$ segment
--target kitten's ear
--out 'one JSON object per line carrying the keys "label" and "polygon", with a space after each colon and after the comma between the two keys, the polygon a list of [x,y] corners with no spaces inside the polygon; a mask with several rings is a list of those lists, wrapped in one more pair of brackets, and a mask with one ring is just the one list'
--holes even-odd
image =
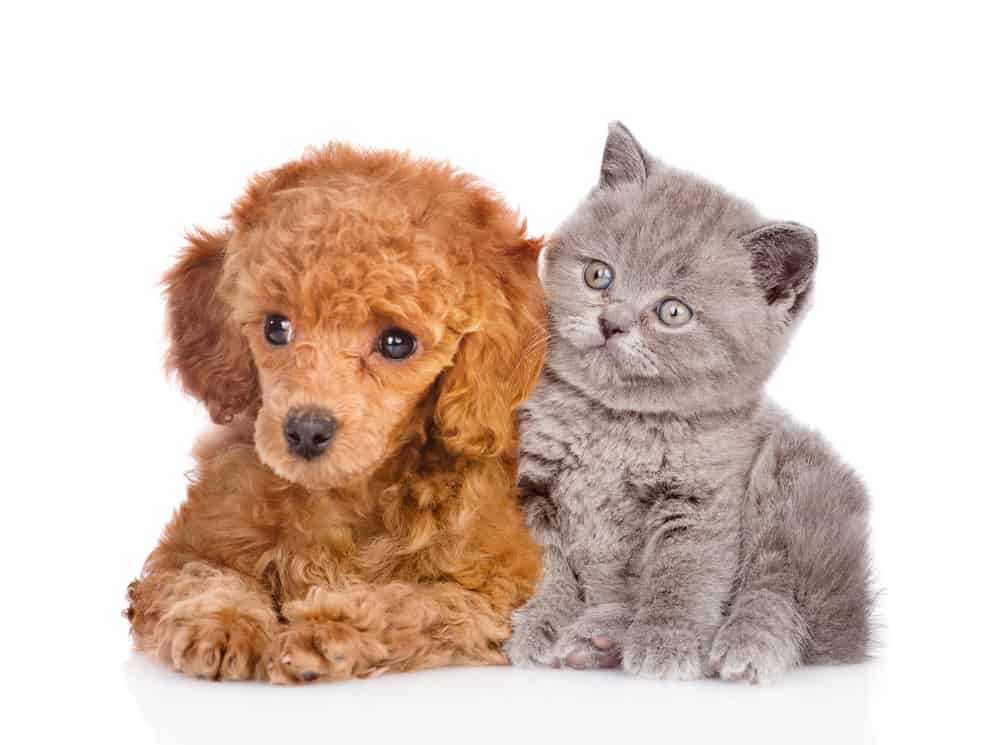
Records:
{"label": "kitten's ear", "polygon": [[600,188],[614,187],[621,184],[646,181],[651,160],[637,140],[623,123],[615,121],[610,124],[604,150],[599,183]]}
{"label": "kitten's ear", "polygon": [[792,299],[792,312],[797,309],[810,287],[817,263],[817,236],[811,229],[796,223],[787,222],[770,224],[753,230],[740,236],[740,240],[751,254],[752,267],[757,283],[764,291],[768,303],[773,304],[780,300]]}

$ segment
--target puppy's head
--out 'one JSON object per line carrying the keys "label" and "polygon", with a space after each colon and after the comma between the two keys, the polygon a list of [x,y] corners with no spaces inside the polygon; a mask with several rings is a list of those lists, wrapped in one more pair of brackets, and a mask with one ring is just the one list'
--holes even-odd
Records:
{"label": "puppy's head", "polygon": [[369,474],[403,447],[436,437],[452,454],[480,458],[512,453],[515,446],[514,408],[528,395],[540,368],[544,351],[541,295],[535,271],[539,242],[527,239],[514,214],[488,190],[445,165],[416,160],[393,152],[364,152],[334,144],[256,178],[232,209],[227,230],[191,234],[188,247],[165,279],[171,347],[167,359],[187,391],[204,401],[214,421],[224,424],[243,411],[255,418],[255,445],[260,458],[281,476],[309,488],[342,487]]}

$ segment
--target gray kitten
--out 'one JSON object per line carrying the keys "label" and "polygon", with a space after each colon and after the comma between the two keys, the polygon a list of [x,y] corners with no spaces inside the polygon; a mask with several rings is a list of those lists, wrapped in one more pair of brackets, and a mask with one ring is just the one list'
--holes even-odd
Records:
{"label": "gray kitten", "polygon": [[869,581],[867,494],[860,480],[817,434],[795,423],[764,396],[764,388],[806,306],[817,258],[816,234],[797,223],[768,223],[749,205],[696,176],[673,169],[647,154],[623,124],[613,123],[607,139],[599,184],[552,237],[540,265],[549,308],[551,338],[546,369],[532,398],[521,408],[520,488],[528,523],[544,550],[544,573],[535,597],[516,613],[506,652],[515,664],[567,665],[578,668],[622,665],[629,674],[686,680],[714,674],[728,680],[768,681],[799,663],[860,661],[868,646],[872,597]]}

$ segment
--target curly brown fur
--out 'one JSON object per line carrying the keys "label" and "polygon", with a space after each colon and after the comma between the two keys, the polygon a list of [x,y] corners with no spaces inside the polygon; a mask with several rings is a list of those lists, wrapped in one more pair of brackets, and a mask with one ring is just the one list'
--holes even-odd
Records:
{"label": "curly brown fur", "polygon": [[[278,683],[347,678],[451,664],[502,664],[511,610],[530,597],[541,562],[515,502],[516,425],[513,413],[535,384],[544,354],[543,307],[535,269],[539,242],[525,237],[524,225],[492,192],[448,166],[391,152],[370,152],[332,144],[252,180],[221,232],[196,231],[165,281],[171,347],[167,358],[186,391],[203,401],[219,427],[196,445],[197,471],[185,500],[129,590],[129,616],[136,645],[184,673],[212,679],[264,678]],[[291,453],[281,426],[289,410],[319,405],[336,416],[336,436],[323,456],[307,460]],[[388,327],[405,328],[418,338],[416,353],[402,361],[386,359],[377,350],[378,335]],[[292,344],[272,347],[263,335],[264,318],[273,312],[286,315],[295,328]]]}

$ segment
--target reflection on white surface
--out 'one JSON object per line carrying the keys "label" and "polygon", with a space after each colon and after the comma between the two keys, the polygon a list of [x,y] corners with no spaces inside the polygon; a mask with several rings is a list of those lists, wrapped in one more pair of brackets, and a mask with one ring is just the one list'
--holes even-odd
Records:
{"label": "reflection on white surface", "polygon": [[846,667],[805,668],[793,672],[776,685],[756,686],[709,681],[673,683],[632,679],[617,671],[524,670],[504,668],[455,668],[383,677],[375,680],[281,688],[259,683],[209,683],[185,678],[134,654],[123,667],[128,687],[159,743],[301,743],[343,741],[346,737],[363,738],[369,743],[404,737],[410,742],[532,742],[601,741],[614,743],[656,735],[659,741],[695,736],[701,741],[848,743],[873,742],[872,695],[881,671],[880,662]]}

